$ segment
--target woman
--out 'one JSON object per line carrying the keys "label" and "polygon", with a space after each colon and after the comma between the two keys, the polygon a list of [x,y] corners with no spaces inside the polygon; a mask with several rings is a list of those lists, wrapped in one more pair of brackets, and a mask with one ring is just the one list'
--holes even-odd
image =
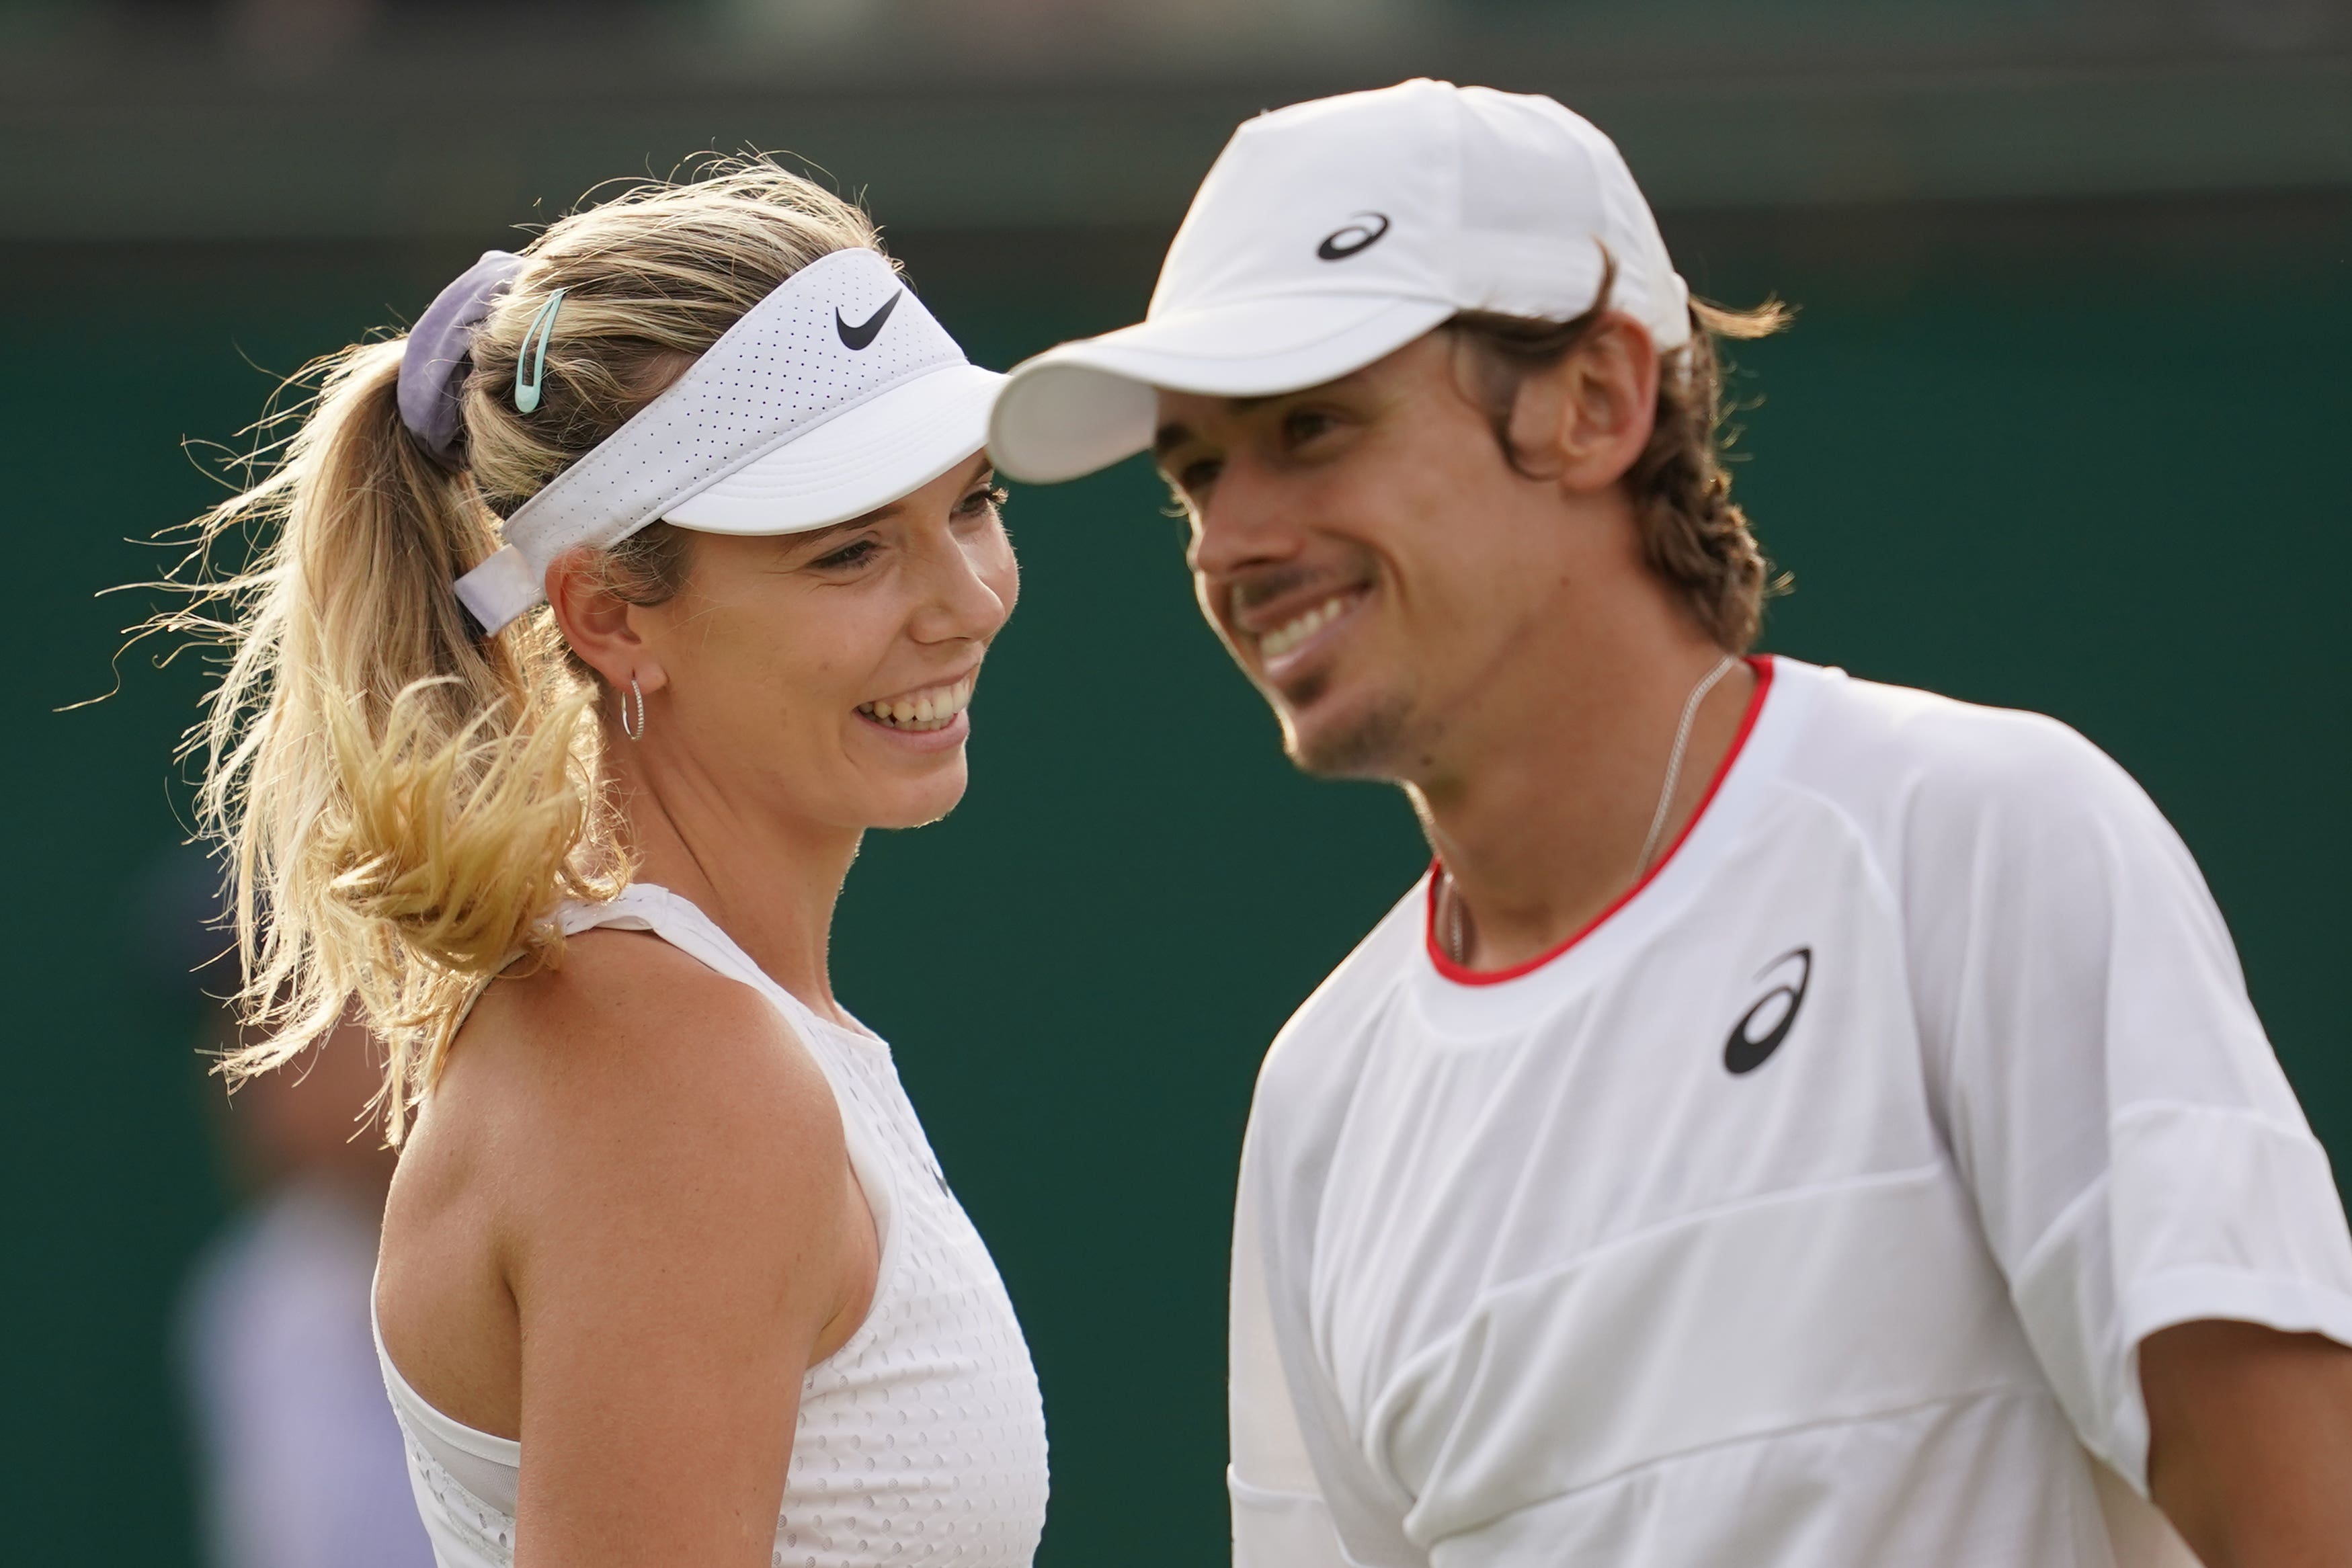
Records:
{"label": "woman", "polygon": [[208,825],[234,847],[248,1010],[271,1040],[231,1064],[242,1075],[283,1062],[353,1004],[393,1050],[382,1105],[403,1152],[384,1224],[375,1303],[385,1382],[405,1430],[414,1490],[443,1565],[1029,1563],[1045,1502],[1045,1430],[1027,1350],[991,1259],[942,1179],[883,1045],[834,999],[825,958],[834,902],[865,830],[933,821],[962,795],[969,703],[985,650],[1013,606],[1018,577],[981,447],[993,386],[903,287],[864,214],[796,177],[756,161],[632,193],[557,222],[519,257],[494,253],[442,294],[408,338],[345,350],[271,476],[206,519],[207,539],[261,522],[279,530],[259,569],[230,582],[232,656],[205,727]]}

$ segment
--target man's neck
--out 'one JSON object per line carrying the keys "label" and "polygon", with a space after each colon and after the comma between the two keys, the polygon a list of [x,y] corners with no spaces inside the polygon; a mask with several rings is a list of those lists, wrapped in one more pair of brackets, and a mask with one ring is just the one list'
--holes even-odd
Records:
{"label": "man's neck", "polygon": [[[1456,960],[1479,969],[1507,969],[1553,950],[1584,929],[1637,883],[1684,708],[1692,693],[1725,656],[1711,643],[1676,628],[1674,634],[1590,651],[1483,715],[1450,738],[1444,770],[1407,787],[1430,841],[1452,884],[1443,906],[1459,901],[1462,944]],[[1719,680],[1698,706],[1656,850],[1662,857],[1692,820],[1739,732],[1757,679],[1752,668],[1739,663]]]}

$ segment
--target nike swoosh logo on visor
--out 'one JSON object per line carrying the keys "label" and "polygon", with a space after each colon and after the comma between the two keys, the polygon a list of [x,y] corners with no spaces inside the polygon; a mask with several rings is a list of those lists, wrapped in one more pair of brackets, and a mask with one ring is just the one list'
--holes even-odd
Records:
{"label": "nike swoosh logo on visor", "polygon": [[873,342],[904,293],[902,287],[887,301],[864,323],[853,326],[844,318],[836,307],[836,324],[841,341],[853,351],[862,351]]}

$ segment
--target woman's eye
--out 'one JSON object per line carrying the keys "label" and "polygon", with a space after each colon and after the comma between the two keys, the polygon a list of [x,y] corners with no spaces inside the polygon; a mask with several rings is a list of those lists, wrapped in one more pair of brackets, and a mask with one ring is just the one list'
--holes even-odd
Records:
{"label": "woman's eye", "polygon": [[820,569],[834,570],[853,567],[863,564],[878,551],[878,547],[872,539],[859,539],[818,559],[813,564]]}
{"label": "woman's eye", "polygon": [[1202,459],[1187,465],[1179,470],[1176,478],[1178,487],[1183,495],[1197,496],[1213,484],[1221,473],[1222,461],[1214,459]]}
{"label": "woman's eye", "polygon": [[963,498],[957,507],[957,516],[974,518],[1005,504],[1007,494],[1001,486],[988,486],[976,490]]}

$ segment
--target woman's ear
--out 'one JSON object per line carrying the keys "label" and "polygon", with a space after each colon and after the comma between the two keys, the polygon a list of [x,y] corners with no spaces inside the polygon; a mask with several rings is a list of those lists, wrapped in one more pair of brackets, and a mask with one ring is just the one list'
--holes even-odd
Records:
{"label": "woman's ear", "polygon": [[562,553],[549,566],[543,585],[557,626],[572,650],[616,692],[628,687],[633,680],[642,691],[657,691],[666,684],[666,673],[640,634],[641,610],[614,591],[598,551],[581,547]]}
{"label": "woman's ear", "polygon": [[1619,482],[1639,459],[1653,434],[1661,367],[1658,353],[1645,328],[1626,315],[1612,311],[1581,344],[1544,374],[1547,409],[1557,411],[1548,456],[1556,455],[1559,482],[1570,490],[1594,493]]}

